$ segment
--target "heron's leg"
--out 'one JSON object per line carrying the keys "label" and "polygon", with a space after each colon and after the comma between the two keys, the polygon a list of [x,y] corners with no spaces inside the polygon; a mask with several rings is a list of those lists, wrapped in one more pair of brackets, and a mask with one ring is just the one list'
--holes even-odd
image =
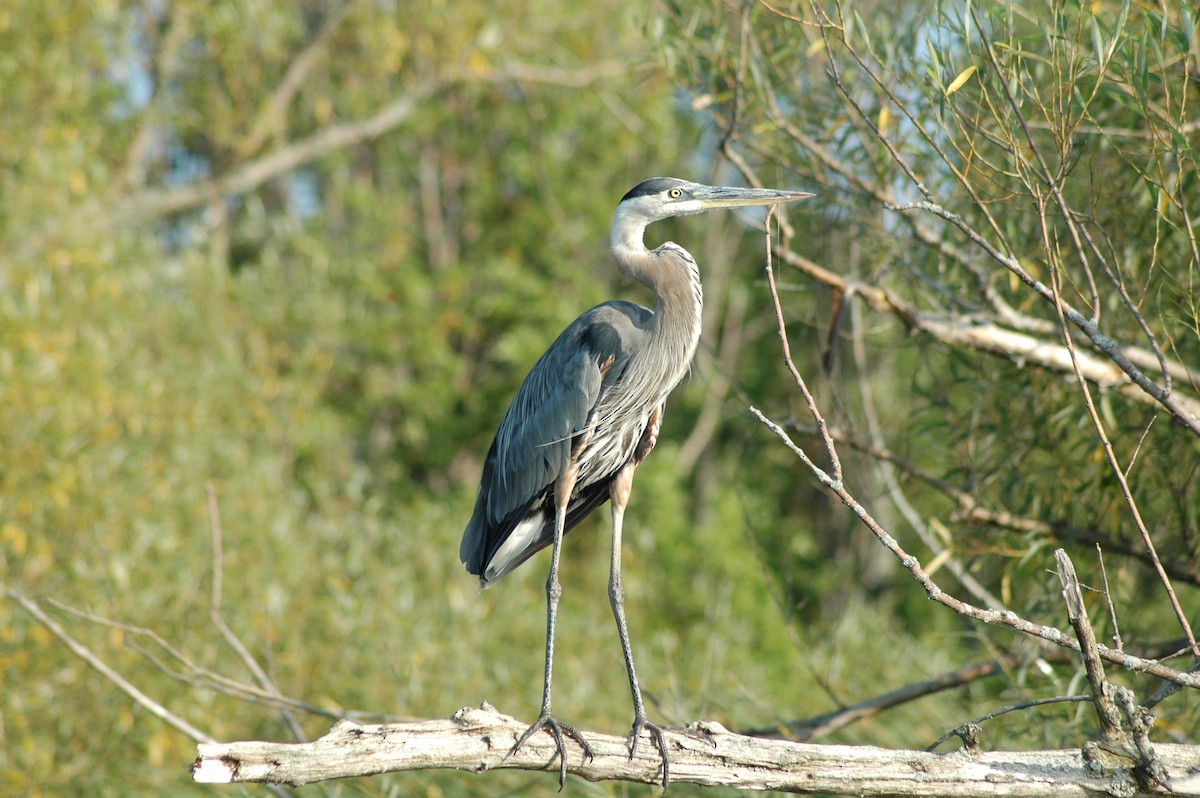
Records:
{"label": "heron's leg", "polygon": [[635,756],[640,733],[644,729],[649,732],[658,749],[662,759],[662,783],[665,790],[669,779],[669,768],[668,755],[662,727],[648,721],[632,655],[630,638],[624,611],[624,592],[621,580],[621,549],[624,512],[630,495],[635,464],[631,462],[619,471],[610,486],[610,494],[612,505],[612,549],[609,588],[609,597],[623,651],[634,707],[635,715],[629,741],[630,759]]}
{"label": "heron's leg", "polygon": [[547,622],[543,695],[541,710],[538,718],[521,736],[510,750],[510,755],[518,750],[533,734],[542,729],[549,731],[554,737],[560,761],[560,791],[565,783],[566,771],[566,752],[564,734],[579,743],[588,759],[594,758],[592,748],[577,730],[554,719],[551,713],[551,692],[553,661],[553,650],[558,600],[562,593],[558,577],[561,544],[564,533],[566,511],[574,485],[576,473],[572,466],[561,479],[555,494],[555,521],[550,570],[546,585],[547,603]]}

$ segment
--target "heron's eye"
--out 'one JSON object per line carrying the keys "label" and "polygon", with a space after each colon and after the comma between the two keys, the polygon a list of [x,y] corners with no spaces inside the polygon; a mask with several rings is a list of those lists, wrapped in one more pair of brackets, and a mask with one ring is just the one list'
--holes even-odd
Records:
{"label": "heron's eye", "polygon": [[676,199],[682,196],[682,190],[678,188],[674,188],[669,191],[669,196]]}

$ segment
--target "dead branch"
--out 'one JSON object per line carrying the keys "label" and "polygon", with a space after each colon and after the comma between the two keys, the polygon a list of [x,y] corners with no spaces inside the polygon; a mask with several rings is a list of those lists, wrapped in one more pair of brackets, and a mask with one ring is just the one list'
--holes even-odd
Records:
{"label": "dead branch", "polygon": [[74,654],[110,681],[140,705],[172,727],[196,741],[213,741],[211,737],[148,696],[110,667],[87,647],[75,639],[43,611],[37,601],[13,589],[7,589],[6,595],[45,628],[57,637]]}
{"label": "dead branch", "polygon": [[1120,725],[1120,715],[1112,696],[1112,689],[1106,680],[1102,661],[1098,652],[1096,638],[1086,611],[1081,590],[1073,564],[1064,550],[1060,548],[1054,552],[1058,575],[1063,588],[1062,592],[1066,603],[1069,620],[1079,639],[1081,652],[1101,731],[1101,740],[1108,745],[1120,745],[1128,742]]}
{"label": "dead branch", "polygon": [[[1051,340],[1028,331],[1015,329],[985,316],[950,316],[925,313],[884,289],[850,280],[788,249],[780,249],[777,253],[781,259],[823,285],[849,296],[865,299],[874,311],[890,313],[912,330],[917,330],[953,347],[973,349],[1003,357],[1021,365],[1029,365],[1066,375],[1074,374],[1071,352],[1061,340]],[[1103,389],[1114,390],[1131,399],[1154,406],[1162,402],[1135,382],[1128,372],[1099,350],[1076,350],[1076,358],[1085,379]],[[1171,400],[1184,412],[1200,419],[1200,400],[1176,391]],[[1152,353],[1126,346],[1123,351],[1131,363],[1149,363],[1153,358]],[[1185,381],[1191,377],[1190,369],[1177,362],[1167,361],[1168,373]]]}
{"label": "dead branch", "polygon": [[[1054,554],[1070,621],[1078,636],[1092,698],[1100,726],[1100,739],[1084,745],[1083,756],[1091,767],[1105,767],[1113,756],[1135,763],[1131,772],[1141,786],[1150,791],[1171,783],[1147,736],[1154,720],[1148,709],[1138,706],[1131,690],[1125,687],[1114,687],[1106,679],[1074,566],[1063,549],[1057,549]],[[1122,713],[1128,722],[1132,735],[1127,734],[1121,723]]]}
{"label": "dead branch", "polygon": [[[1053,798],[1166,794],[1166,789],[1143,790],[1129,771],[1118,768],[1102,772],[1090,770],[1079,751],[957,752],[942,754],[858,746],[823,746],[753,738],[731,733],[716,722],[700,722],[683,731],[667,731],[673,782],[791,792],[875,796],[1043,796]],[[550,735],[537,735],[513,755],[508,750],[528,725],[486,706],[459,710],[451,719],[369,726],[341,720],[323,737],[307,745],[252,742],[200,745],[192,777],[202,783],[265,782],[299,786],[323,780],[434,768],[481,772],[497,769],[557,771],[556,750]],[[590,781],[613,780],[650,784],[658,782],[661,760],[651,744],[640,745],[637,757],[629,758],[625,737],[585,732],[595,756],[587,761],[576,748],[569,751],[567,771]],[[1200,746],[1156,745],[1174,795],[1200,795]]]}
{"label": "dead branch", "polygon": [[[1030,657],[1024,654],[1006,654],[992,660],[968,664],[949,672],[906,685],[838,709],[812,717],[786,721],[775,725],[742,730],[745,735],[767,737],[785,737],[793,741],[807,741],[819,739],[855,722],[878,715],[888,709],[946,690],[958,688],[978,680],[998,675],[1018,666]],[[1066,660],[1065,654],[1059,659]]]}
{"label": "dead branch", "polygon": [[[1002,654],[994,659],[967,664],[948,672],[908,684],[816,716],[781,721],[772,725],[740,730],[740,733],[752,736],[785,738],[797,742],[816,741],[855,722],[876,716],[889,709],[944,691],[954,689],[1017,669],[1034,660],[1050,664],[1062,664],[1076,661],[1077,657],[1071,651],[1046,645],[1035,651],[1013,652]],[[1180,647],[1180,640],[1156,644],[1139,654],[1142,658],[1155,660],[1178,653]],[[1147,708],[1153,706],[1148,702],[1144,703]]]}

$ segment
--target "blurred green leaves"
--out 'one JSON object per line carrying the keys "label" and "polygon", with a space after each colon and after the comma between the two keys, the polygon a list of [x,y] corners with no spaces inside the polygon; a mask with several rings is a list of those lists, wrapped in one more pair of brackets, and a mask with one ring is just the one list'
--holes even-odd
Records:
{"label": "blurred green leaves", "polygon": [[[931,142],[943,147],[999,220],[993,231],[1040,280],[1049,276],[1022,172],[1008,160],[1019,119],[998,98],[1014,90],[1067,196],[1172,359],[1195,364],[1200,329],[1191,220],[1195,213],[1195,20],[1187,9],[1058,3],[1052,20],[1021,4],[978,6],[1005,72],[990,69],[968,18],[945,4],[910,4],[902,14],[863,3],[846,5],[851,42],[879,69],[892,98],[830,36],[761,7],[669,3],[632,14],[627,4],[534,2],[499,13],[487,3],[78,3],[0,9],[0,549],[3,584],[157,631],[203,666],[244,682],[253,677],[208,620],[213,563],[205,485],[212,484],[222,515],[224,618],[285,693],[329,708],[436,717],[484,699],[520,717],[536,708],[544,621],[539,560],[482,595],[455,557],[485,449],[508,399],[543,348],[580,311],[611,296],[650,301],[611,270],[605,233],[616,201],[635,181],[657,174],[735,181],[712,155],[727,132],[768,184],[816,190],[820,198],[791,216],[793,250],[938,313],[977,312],[985,289],[1044,322],[1046,309],[982,257],[960,269],[952,230],[929,235],[880,209],[877,187],[912,192],[869,128],[874,121],[948,206],[975,212]],[[672,724],[712,716],[734,729],[815,714],[989,655],[1013,641],[939,613],[743,410],[747,400],[801,419],[761,284],[762,238],[728,215],[652,227],[648,244],[673,236],[696,254],[706,278],[706,334],[694,378],[674,395],[659,449],[640,471],[627,525],[626,579],[632,633],[655,716]],[[898,455],[1001,511],[1082,526],[1128,542],[1127,517],[1067,381],[907,335],[894,320],[867,316],[860,361],[846,332],[821,378],[831,296],[791,271],[783,276],[791,344],[846,432],[864,431],[864,393],[875,395],[882,433]],[[9,603],[0,603],[0,793],[144,795],[187,793],[192,745],[115,691]],[[605,594],[607,526],[601,512],[567,540],[556,696],[565,720],[620,731],[630,720]],[[1174,553],[1196,560],[1197,446],[1141,405],[1101,392],[1102,411],[1134,473],[1137,497]],[[1037,535],[957,520],[952,502],[920,478],[903,477],[904,490],[970,571],[1020,609],[1049,619],[1057,612]],[[287,738],[277,710],[182,684],[119,632],[64,617],[71,632],[158,700],[218,738]],[[840,740],[919,746],[991,704],[1029,689],[1064,690],[1072,674],[1046,665],[842,730]],[[469,794],[554,789],[553,778],[435,773],[364,781],[345,788],[365,794]],[[1137,564],[1107,562],[1123,625],[1152,642],[1173,631],[1155,612],[1156,585]],[[415,102],[404,119],[270,173],[253,171],[333,130],[346,132],[407,96]],[[909,532],[867,454],[845,454],[849,470],[899,536]],[[1100,315],[1124,341],[1143,335],[1118,293],[1104,293]],[[1017,721],[994,732],[996,741],[1058,745],[1058,726],[1031,741]],[[163,212],[163,191],[199,188],[194,199]],[[1088,294],[1088,278],[1064,263],[1073,300]],[[831,58],[861,114],[830,83]],[[309,735],[329,725],[320,717],[302,720]]]}

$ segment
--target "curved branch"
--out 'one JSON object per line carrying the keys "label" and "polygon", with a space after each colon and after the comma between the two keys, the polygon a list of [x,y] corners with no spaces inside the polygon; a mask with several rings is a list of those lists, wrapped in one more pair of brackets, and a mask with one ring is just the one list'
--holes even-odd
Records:
{"label": "curved branch", "polygon": [[299,167],[332,153],[385,134],[407,121],[429,99],[452,85],[465,82],[482,83],[528,82],[570,87],[580,87],[632,71],[630,66],[613,62],[603,62],[585,69],[567,70],[518,64],[486,72],[454,72],[426,79],[366,119],[329,126],[306,138],[281,145],[265,155],[240,163],[221,176],[176,187],[149,189],[118,199],[113,219],[119,222],[137,222],[150,220],[205,206],[215,197],[246,193]]}
{"label": "curved branch", "polygon": [[[1032,277],[1013,256],[993,246],[959,216],[932,202],[919,202],[900,206],[886,206],[889,210],[900,211],[915,209],[929,212],[951,223],[999,263],[1020,279],[1039,296],[1061,309],[1063,317],[1110,359],[1131,382],[1164,407],[1183,425],[1196,435],[1200,435],[1200,417],[1188,403],[1166,388],[1155,383],[1124,354],[1124,345],[1104,333],[1096,321],[1087,317],[1058,297],[1050,287]],[[1163,371],[1168,373],[1164,362]]]}
{"label": "curved branch", "polygon": [[316,159],[366,140],[373,139],[403,123],[419,108],[421,102],[445,87],[447,81],[431,80],[389,104],[376,114],[361,121],[330,126],[307,138],[284,145],[261,157],[247,161],[220,177],[176,187],[149,189],[131,195],[120,202],[115,216],[118,221],[141,222],[200,207],[217,197],[244,193]]}

